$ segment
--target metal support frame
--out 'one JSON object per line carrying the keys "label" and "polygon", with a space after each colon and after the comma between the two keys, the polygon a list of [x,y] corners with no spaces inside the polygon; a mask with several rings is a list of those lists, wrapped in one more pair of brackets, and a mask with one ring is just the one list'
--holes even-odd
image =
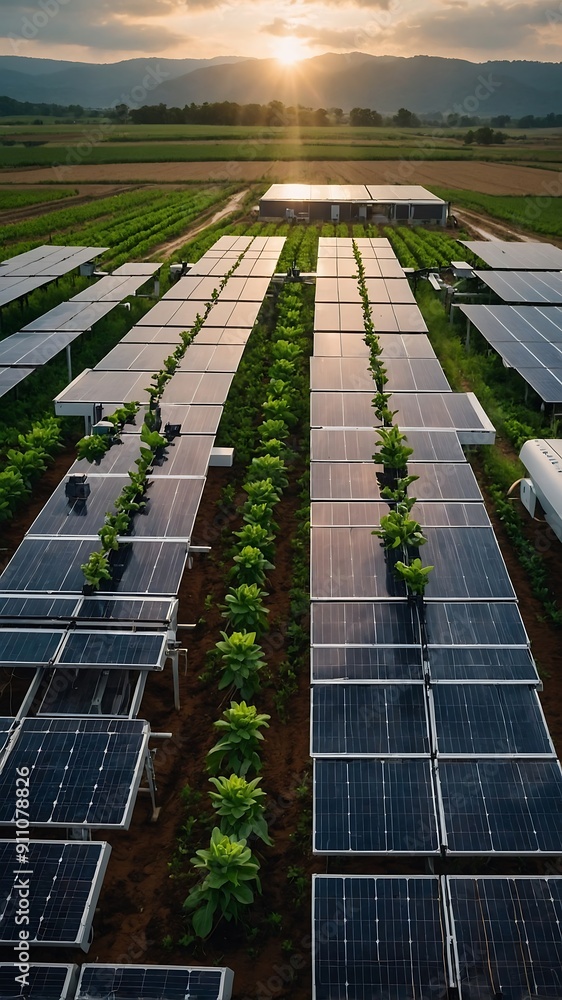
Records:
{"label": "metal support frame", "polygon": [[69,383],[73,380],[72,372],[72,363],[71,350],[71,346],[69,343],[66,347],[66,353],[67,367]]}

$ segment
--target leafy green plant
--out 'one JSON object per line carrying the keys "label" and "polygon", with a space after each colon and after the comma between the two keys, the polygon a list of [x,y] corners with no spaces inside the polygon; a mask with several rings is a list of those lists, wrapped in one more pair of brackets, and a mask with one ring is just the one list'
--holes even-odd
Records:
{"label": "leafy green plant", "polygon": [[285,462],[279,457],[267,454],[257,458],[253,458],[250,466],[247,471],[247,482],[263,481],[269,479],[273,484],[276,491],[281,491],[287,487],[288,483]]}
{"label": "leafy green plant", "polygon": [[192,888],[183,905],[185,910],[192,914],[192,922],[195,935],[204,939],[210,934],[216,916],[229,922],[239,922],[245,908],[254,901],[254,891],[262,892],[258,874],[260,865],[243,839],[237,840],[222,834],[217,826],[212,831],[209,849],[200,849],[191,860],[194,867],[205,874],[204,881]]}
{"label": "leafy green plant", "polygon": [[209,752],[206,759],[207,770],[214,775],[220,774],[221,770],[245,776],[251,771],[258,773],[261,769],[261,761],[258,751],[260,743],[264,738],[259,729],[268,728],[269,715],[258,713],[256,707],[243,701],[239,703],[231,702],[230,708],[225,710],[223,714],[224,718],[216,721],[214,725],[223,735]]}
{"label": "leafy green plant", "polygon": [[255,631],[258,635],[267,629],[267,616],[270,612],[263,605],[263,597],[268,595],[255,584],[243,584],[235,588],[231,588],[225,597],[226,607],[222,613],[223,617],[227,618],[232,628],[238,631]]}
{"label": "leafy green plant", "polygon": [[246,546],[251,546],[259,549],[267,560],[272,560],[275,550],[274,540],[276,536],[263,524],[245,523],[241,529],[233,533],[239,540],[238,545],[242,548]]}
{"label": "leafy green plant", "polygon": [[108,558],[104,552],[93,551],[90,555],[88,561],[80,567],[82,571],[87,585],[92,586],[97,589],[102,580],[111,580],[111,573]]}
{"label": "leafy green plant", "polygon": [[213,806],[221,818],[220,827],[222,833],[238,840],[255,836],[271,847],[273,842],[269,836],[265,813],[265,804],[266,794],[259,786],[261,779],[258,777],[249,781],[234,774],[228,778],[223,776],[209,778],[217,791],[209,793]]}
{"label": "leafy green plant", "polygon": [[76,447],[78,459],[85,459],[90,462],[94,462],[103,456],[110,447],[113,442],[113,437],[110,435],[93,434],[86,436],[79,440]]}
{"label": "leafy green plant", "polygon": [[271,509],[279,502],[280,497],[279,493],[271,479],[262,479],[244,482],[243,488],[248,497],[248,502],[252,505],[260,505],[264,504]]}
{"label": "leafy green plant", "polygon": [[233,557],[234,565],[230,572],[230,576],[238,582],[251,585],[255,584],[261,587],[264,585],[266,577],[266,571],[274,569],[274,565],[266,559],[260,549],[249,545],[242,547],[238,553]]}
{"label": "leafy green plant", "polygon": [[428,582],[429,575],[434,568],[433,566],[423,566],[421,559],[416,558],[408,565],[400,561],[395,564],[395,570],[405,583],[412,594],[423,596]]}
{"label": "leafy green plant", "polygon": [[262,648],[255,641],[256,636],[255,632],[234,632],[230,634],[221,631],[223,639],[215,645],[221,654],[223,663],[222,674],[218,689],[223,689],[232,685],[240,692],[240,696],[245,699],[252,698],[260,686],[259,672],[265,665],[265,661],[262,657]]}
{"label": "leafy green plant", "polygon": [[415,475],[409,475],[396,480],[394,487],[385,486],[381,491],[381,498],[395,503],[408,504],[408,510],[416,501],[415,497],[409,498],[407,492],[410,485],[420,478]]}
{"label": "leafy green plant", "polygon": [[385,548],[398,548],[402,546],[418,547],[423,545],[426,541],[419,523],[409,517],[408,511],[392,510],[388,515],[381,517],[381,527],[372,531],[372,534],[381,538]]}
{"label": "leafy green plant", "polygon": [[373,456],[373,461],[378,464],[382,464],[385,469],[400,470],[405,468],[407,463],[408,458],[412,455],[414,449],[403,443],[408,440],[405,434],[401,432],[397,426],[394,425],[388,428],[385,427],[377,428],[376,431],[380,439],[380,445],[379,449]]}

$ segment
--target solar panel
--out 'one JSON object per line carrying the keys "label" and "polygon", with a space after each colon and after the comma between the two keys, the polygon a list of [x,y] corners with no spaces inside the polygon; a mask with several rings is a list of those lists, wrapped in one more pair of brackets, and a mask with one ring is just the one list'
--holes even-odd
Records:
{"label": "solar panel", "polygon": [[429,759],[403,759],[391,758],[386,760],[366,759],[316,759],[314,765],[313,852],[319,854],[384,854],[388,853],[426,855],[439,853],[439,841],[435,797]]}
{"label": "solar panel", "polygon": [[475,755],[481,756],[507,754],[539,756],[544,755],[554,756],[554,750],[536,691],[523,686],[501,685],[449,684],[433,687],[431,695],[433,703],[438,753],[444,756]]}
{"label": "solar panel", "polygon": [[562,303],[562,274],[558,272],[503,271],[499,272],[475,270],[474,275],[505,302],[510,303],[520,302],[525,303],[549,304]]}
{"label": "solar panel", "polygon": [[383,646],[398,646],[419,645],[419,630],[414,621],[412,609],[405,601],[400,603],[381,602],[347,602],[313,603],[311,607],[311,640],[313,645],[340,646],[362,645]]}
{"label": "solar panel", "polygon": [[79,334],[75,333],[55,333],[51,334],[27,333],[17,333],[5,338],[0,343],[0,365],[15,366],[41,366],[50,360],[76,340]]}
{"label": "solar panel", "polygon": [[73,965],[28,963],[27,973],[23,973],[26,984],[21,981],[22,973],[21,966],[14,963],[5,963],[0,965],[0,1000],[71,1000],[74,996],[74,983],[77,967]]}
{"label": "solar panel", "polygon": [[373,1000],[378,997],[387,1000],[417,1000],[434,994],[446,995],[449,982],[441,910],[441,889],[439,880],[431,875],[412,878],[397,876],[378,877],[366,876],[345,877],[314,875],[313,880],[313,1000]]}
{"label": "solar panel", "polygon": [[151,343],[147,344],[129,343],[120,343],[112,350],[94,367],[94,371],[139,371],[147,373],[146,380],[150,382],[149,375],[162,369],[165,359],[171,354],[173,347],[165,343]]}
{"label": "solar panel", "polygon": [[356,757],[367,756],[427,755],[430,751],[427,701],[423,684],[367,685],[316,685],[311,691],[311,757],[348,756]]}
{"label": "solar panel", "polygon": [[2,397],[32,374],[34,370],[33,368],[0,368],[0,397]]}
{"label": "solar panel", "polygon": [[466,247],[492,268],[507,270],[551,270],[562,269],[562,250],[557,247],[547,243],[526,241],[522,242],[517,242],[494,240],[465,241],[461,239],[460,243]]}
{"label": "solar panel", "polygon": [[[441,393],[402,393],[394,392],[391,401],[392,409],[397,411],[396,422],[410,433],[421,433],[420,429],[425,427],[428,431],[453,429],[463,432],[480,433],[494,431],[492,426],[473,394]],[[336,427],[373,427],[376,422],[372,406],[372,392],[322,392],[311,393],[311,426]],[[474,443],[490,443],[489,439],[480,439]],[[472,443],[471,438],[465,443]]]}
{"label": "solar panel", "polygon": [[514,646],[518,645],[528,647],[529,641],[518,606],[515,602],[504,603],[492,602],[475,603],[471,602],[448,603],[430,602],[425,608],[429,644],[440,646]]}
{"label": "solar panel", "polygon": [[[379,539],[366,527],[322,527],[311,531],[311,595],[313,599],[327,600],[334,599],[354,600],[404,597],[405,588],[392,571],[397,557],[396,549],[385,552]],[[431,600],[514,600],[515,594],[492,528],[425,528],[427,542],[423,549],[423,564],[435,566],[435,571],[430,575],[425,597]]]}
{"label": "solar panel", "polygon": [[456,939],[455,959],[457,978],[463,1000],[476,996],[501,996],[508,1000],[536,997],[558,1000],[562,994],[562,878],[541,876],[525,877],[510,876],[467,878],[449,876],[446,881],[451,903],[453,933]]}
{"label": "solar panel", "polygon": [[180,363],[178,371],[236,372],[241,360],[245,345],[208,345],[193,343]]}
{"label": "solar panel", "polygon": [[[423,679],[422,653],[419,646],[394,647],[390,646],[346,646],[313,646],[311,652],[311,677],[313,683],[321,682],[328,683],[399,681],[419,681]],[[319,610],[324,605],[316,605]],[[394,604],[388,607],[401,607]]]}
{"label": "solar panel", "polygon": [[[362,358],[366,361],[369,356],[369,348],[361,334],[334,332],[316,332],[314,336],[314,354],[315,358],[328,357]],[[427,336],[423,334],[405,334],[401,335],[391,334],[381,334],[378,338],[382,352],[380,357],[383,361],[389,358],[435,358],[435,353]]]}
{"label": "solar panel", "polygon": [[541,853],[555,855],[562,853],[562,836],[559,819],[562,808],[562,771],[558,761],[544,760],[533,761],[522,758],[513,760],[498,757],[488,760],[440,761],[438,768],[447,849],[450,854],[487,855],[491,853],[522,855]]}
{"label": "solar panel", "polygon": [[129,262],[121,265],[112,272],[113,276],[126,275],[144,275],[148,277],[152,276],[155,272],[159,270],[162,265],[161,263],[143,262]]}
{"label": "solar panel", "polygon": [[[218,429],[223,410],[222,406],[172,404],[168,405],[161,405],[161,412],[162,426],[165,427],[166,423],[180,425],[180,435],[215,435]],[[140,433],[146,412],[146,407],[141,407],[133,421],[125,425],[124,434]]]}
{"label": "solar panel", "polygon": [[442,647],[430,646],[429,659],[429,671],[432,684],[455,682],[476,683],[486,682],[525,683],[537,686],[541,684],[535,663],[528,649],[522,646],[512,647],[503,645],[498,647],[480,646],[462,647]]}
{"label": "solar panel", "polygon": [[[384,501],[349,500],[351,501],[312,501],[310,513],[310,522],[313,527],[348,526],[356,527],[367,526],[373,528],[381,525],[381,521],[389,512],[389,505]],[[410,513],[412,517],[425,527],[490,527],[491,523],[483,503],[444,503],[440,501],[426,502],[414,503]]]}
{"label": "solar panel", "polygon": [[[84,580],[80,567],[99,546],[89,541],[59,538],[53,540],[40,538],[25,538],[0,577],[0,590],[15,591],[81,593]],[[164,595],[176,596],[187,558],[187,543],[147,541],[122,544],[119,549],[119,561],[113,564],[113,576],[111,581],[102,581],[99,591],[109,593]]]}
{"label": "solar panel", "polygon": [[70,619],[76,612],[79,606],[79,599],[75,597],[67,598],[61,598],[49,595],[36,596],[18,595],[0,595],[0,619],[17,619],[17,624],[20,629],[26,619],[46,619],[50,625],[56,624],[50,619]]}
{"label": "solar panel", "polygon": [[56,664],[74,668],[90,667],[130,669],[162,670],[164,666],[166,650],[167,633],[104,631],[88,631],[84,629],[77,629],[68,633],[56,659]]}
{"label": "solar panel", "polygon": [[[47,947],[77,945],[87,952],[90,944],[90,935],[94,912],[112,847],[104,842],[87,842],[33,841],[29,842],[25,868],[19,864],[15,841],[0,841],[0,944],[13,946],[19,939],[19,930],[14,920],[20,897],[20,889],[29,889],[29,944]],[[29,869],[33,877],[26,876]]]}
{"label": "solar panel", "polygon": [[161,399],[164,404],[184,403],[207,404],[223,404],[227,398],[234,375],[234,373],[221,373],[208,372],[204,373],[178,372],[168,384]]}
{"label": "solar panel", "polygon": [[[310,362],[311,380],[310,385],[312,391],[329,392],[353,391],[374,393],[375,389],[374,379],[362,358],[312,357]],[[388,358],[384,360],[388,381],[384,391],[390,392],[445,392],[450,390],[450,386],[437,359]]]}
{"label": "solar panel", "polygon": [[54,276],[47,276],[25,277],[14,275],[8,275],[4,276],[0,270],[0,308],[16,300],[29,294],[36,289],[41,287],[53,281]]}
{"label": "solar panel", "polygon": [[57,719],[30,718],[22,721],[0,772],[0,824],[13,826],[16,819],[16,800],[11,792],[22,769],[27,768],[32,792],[29,796],[29,821],[32,826],[64,827],[79,826],[102,829],[108,827],[125,828],[129,827],[145,760],[150,731],[148,724],[139,720]]}
{"label": "solar panel", "polygon": [[[351,429],[346,428],[346,422],[344,418],[338,427],[327,428],[323,427],[312,428],[310,433],[311,455],[311,462],[360,462],[371,461],[376,448],[378,440],[373,430],[354,424],[350,419]],[[410,465],[420,462],[427,463],[445,462],[446,463],[465,462],[465,458],[457,433],[451,430],[429,431],[408,430],[407,436],[408,444],[414,451],[410,459]],[[311,398],[323,395],[327,405],[331,394],[319,394],[313,393]],[[338,419],[339,414],[335,414],[332,419]],[[345,394],[351,396],[360,394]]]}
{"label": "solar panel", "polygon": [[224,968],[205,968],[125,965],[121,966],[97,964],[82,966],[75,1000],[133,1000],[185,1000],[230,1000],[233,978],[232,970]]}
{"label": "solar panel", "polygon": [[[131,481],[125,476],[98,476],[88,477],[91,492],[86,500],[76,500],[68,498],[65,493],[66,480],[59,484],[29,529],[29,534],[33,536],[48,535],[80,535],[95,538],[99,529],[103,525],[106,512],[113,509],[113,505],[123,488]],[[140,454],[137,439],[137,455]],[[121,454],[120,446],[116,454]]]}
{"label": "solar panel", "polygon": [[[377,478],[377,472],[382,472],[382,466],[375,466],[372,462],[340,463],[312,462],[310,470],[310,491],[312,500],[380,500],[380,488]],[[424,501],[481,501],[482,495],[471,467],[468,463],[448,464],[426,464],[418,463],[408,469],[409,474],[417,475],[417,480],[410,488],[412,494]]]}
{"label": "solar panel", "polygon": [[24,667],[45,666],[53,659],[64,635],[62,630],[18,629],[0,628],[0,664],[4,666]]}

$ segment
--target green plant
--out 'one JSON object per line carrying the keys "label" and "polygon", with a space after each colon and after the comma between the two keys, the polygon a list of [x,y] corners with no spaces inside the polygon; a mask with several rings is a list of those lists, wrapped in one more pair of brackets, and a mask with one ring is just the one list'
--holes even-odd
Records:
{"label": "green plant", "polygon": [[274,536],[265,525],[250,523],[245,523],[242,529],[234,532],[234,534],[239,540],[238,545],[242,548],[246,546],[251,546],[260,550],[267,560],[272,560],[275,551]]}
{"label": "green plant", "polygon": [[102,552],[95,551],[90,554],[88,561],[80,567],[83,573],[86,583],[90,586],[98,588],[102,580],[111,580],[111,573],[107,556]]}
{"label": "green plant", "polygon": [[380,445],[379,450],[373,456],[373,461],[378,464],[382,464],[385,469],[400,470],[406,467],[407,461],[413,452],[412,448],[404,444],[407,439],[405,434],[401,432],[397,426],[394,425],[388,428],[385,427],[377,428],[376,431],[380,439]]}
{"label": "green plant", "polygon": [[256,584],[243,584],[235,588],[231,588],[225,597],[226,606],[222,613],[223,617],[227,618],[233,630],[246,631],[255,631],[258,635],[267,629],[267,616],[270,612],[264,607],[262,598],[268,595]]}
{"label": "green plant", "polygon": [[224,639],[217,643],[216,647],[222,655],[223,666],[219,689],[223,689],[232,685],[239,691],[242,698],[246,699],[251,698],[260,687],[259,671],[266,665],[262,657],[262,648],[255,643],[256,632],[234,632],[229,635],[225,632],[220,632]]}
{"label": "green plant", "polygon": [[92,434],[84,437],[78,441],[76,446],[78,459],[85,459],[91,463],[102,457],[111,446],[113,439],[111,435]]}
{"label": "green plant", "polygon": [[259,777],[249,781],[234,774],[229,777],[213,777],[209,779],[217,791],[209,793],[213,806],[221,818],[220,827],[222,833],[238,840],[256,836],[266,844],[271,846],[273,842],[269,836],[265,813],[265,805],[266,793],[258,787],[261,781]]}
{"label": "green plant", "polygon": [[209,752],[206,759],[207,768],[210,773],[216,775],[225,770],[244,776],[251,771],[258,773],[261,769],[261,762],[258,752],[259,744],[264,738],[260,728],[268,728],[269,715],[258,713],[255,706],[249,706],[243,701],[239,703],[231,702],[231,707],[223,712],[224,718],[217,720],[213,725],[224,734]]}
{"label": "green plant", "polygon": [[282,929],[282,916],[280,913],[273,911],[268,914],[265,919],[265,922],[271,926],[274,930],[278,931]]}
{"label": "green plant", "polygon": [[230,921],[238,922],[244,909],[254,901],[254,889],[261,893],[261,887],[258,875],[260,864],[253,856],[244,839],[236,840],[222,834],[219,828],[215,827],[212,831],[209,848],[197,851],[195,857],[191,859],[195,868],[205,873],[202,883],[193,887],[184,903],[184,909],[192,914],[192,922],[194,931],[197,936],[204,939],[211,933],[215,916]]}
{"label": "green plant", "polygon": [[288,484],[285,462],[280,457],[267,454],[253,459],[247,471],[247,483],[269,480],[271,481],[276,491],[280,491],[286,488]]}
{"label": "green plant", "polygon": [[416,558],[408,565],[400,561],[395,564],[395,570],[407,585],[412,594],[423,596],[428,582],[429,575],[434,568],[433,566],[429,566],[423,567],[421,559]]}
{"label": "green plant", "polygon": [[381,538],[385,548],[398,548],[402,546],[418,547],[423,545],[426,541],[419,523],[411,518],[406,510],[395,509],[381,519],[381,527],[372,531],[372,534]]}
{"label": "green plant", "polygon": [[259,505],[264,504],[271,509],[279,502],[280,496],[274,484],[269,478],[265,479],[258,479],[246,482],[242,487],[248,496],[248,503],[251,505]]}
{"label": "green plant", "polygon": [[249,545],[242,547],[238,553],[234,556],[234,566],[230,572],[230,576],[240,583],[250,584],[255,584],[261,587],[265,582],[267,570],[271,570],[275,568],[273,564],[265,558],[260,549]]}

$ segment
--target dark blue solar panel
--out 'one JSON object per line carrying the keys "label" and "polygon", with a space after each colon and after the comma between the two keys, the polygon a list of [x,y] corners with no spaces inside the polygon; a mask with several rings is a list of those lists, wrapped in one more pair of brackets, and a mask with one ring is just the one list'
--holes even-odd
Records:
{"label": "dark blue solar panel", "polygon": [[76,616],[80,619],[97,619],[109,621],[138,621],[144,624],[154,622],[169,623],[173,612],[173,603],[168,600],[129,600],[125,598],[115,599],[99,597],[93,598],[85,598]]}
{"label": "dark blue solar panel", "polygon": [[321,646],[312,648],[312,681],[351,681],[422,680],[423,676],[421,647],[417,646],[408,647],[376,646]]}
{"label": "dark blue solar panel", "polygon": [[165,633],[119,632],[102,631],[92,632],[77,630],[69,635],[56,661],[57,664],[89,667],[110,666],[116,668],[163,669],[163,654],[166,638]]}
{"label": "dark blue solar panel", "polygon": [[315,761],[314,782],[314,850],[318,853],[400,853],[429,854],[439,852],[439,841],[430,761],[425,759],[351,760],[320,759]]}
{"label": "dark blue solar panel", "polygon": [[8,596],[0,598],[0,618],[33,619],[37,618],[62,619],[66,620],[72,617],[77,607],[77,598],[59,598],[47,595],[37,598],[32,598],[25,595],[19,596]]}
{"label": "dark blue solar panel", "polygon": [[129,817],[140,778],[146,742],[146,723],[139,720],[53,719],[34,718],[25,720],[0,773],[0,824],[10,824],[16,821],[14,790],[19,769],[29,768],[29,820],[32,825],[70,826],[83,824],[90,826],[122,826]]}
{"label": "dark blue solar panel", "polygon": [[23,975],[20,966],[13,964],[2,964],[0,968],[0,1000],[64,1000],[71,995],[68,990],[74,967],[70,965],[52,964],[29,964],[29,968],[26,974],[27,984],[16,981]]}
{"label": "dark blue solar panel", "polygon": [[559,821],[562,810],[562,773],[557,761],[510,760],[496,758],[482,761],[440,762],[439,772],[449,853],[488,854],[494,852],[518,855],[533,853],[562,854],[562,829]]}
{"label": "dark blue solar panel", "polygon": [[433,691],[438,752],[444,755],[471,754],[482,756],[489,754],[528,754],[537,755],[554,753],[536,692],[526,687],[507,685],[466,685],[437,685]]}
{"label": "dark blue solar panel", "polygon": [[312,689],[312,737],[311,756],[324,755],[368,755],[430,754],[428,714],[424,685],[349,685],[318,685]]}
{"label": "dark blue solar panel", "polygon": [[431,646],[429,650],[429,668],[432,682],[447,681],[514,681],[538,685],[540,681],[534,661],[528,649],[524,647],[461,647],[440,648]]}
{"label": "dark blue solar panel", "polygon": [[12,665],[47,665],[54,656],[63,636],[63,631],[54,631],[40,630],[30,631],[22,629],[6,629],[0,629],[0,663]]}
{"label": "dark blue solar panel", "polygon": [[449,877],[448,881],[459,959],[459,974],[462,1000],[500,996],[506,1000],[520,1000],[531,997],[542,997],[560,1000],[562,993],[562,879],[538,877],[465,878]]}
{"label": "dark blue solar panel", "polygon": [[188,1000],[218,1000],[222,995],[224,984],[224,975],[222,969],[190,968],[155,966],[151,967],[135,966],[83,965],[75,1000]]}
{"label": "dark blue solar panel", "polygon": [[313,605],[311,611],[311,639],[313,644],[334,645],[397,645],[401,646],[419,643],[419,630],[414,622],[412,611],[405,601],[398,603],[353,601],[355,602],[329,602]]}
{"label": "dark blue solar panel", "polygon": [[[30,841],[26,868],[18,864],[15,841],[0,841],[0,944],[11,944],[19,940],[19,927],[14,923],[20,895],[18,886],[29,878],[29,924],[29,944],[79,944],[88,937],[93,913],[110,849],[104,842],[90,842]],[[29,870],[33,876],[24,874]]]}
{"label": "dark blue solar panel", "polygon": [[440,910],[440,884],[437,878],[365,877],[315,876],[313,886],[314,983],[313,996],[317,1000],[412,1000],[447,995],[448,976]]}
{"label": "dark blue solar panel", "polygon": [[[426,614],[429,643],[437,645],[459,645],[463,646],[476,645],[527,645],[528,639],[518,607],[515,602],[498,603],[490,602],[448,603],[432,603],[426,605]],[[424,562],[428,562],[424,551]]]}

